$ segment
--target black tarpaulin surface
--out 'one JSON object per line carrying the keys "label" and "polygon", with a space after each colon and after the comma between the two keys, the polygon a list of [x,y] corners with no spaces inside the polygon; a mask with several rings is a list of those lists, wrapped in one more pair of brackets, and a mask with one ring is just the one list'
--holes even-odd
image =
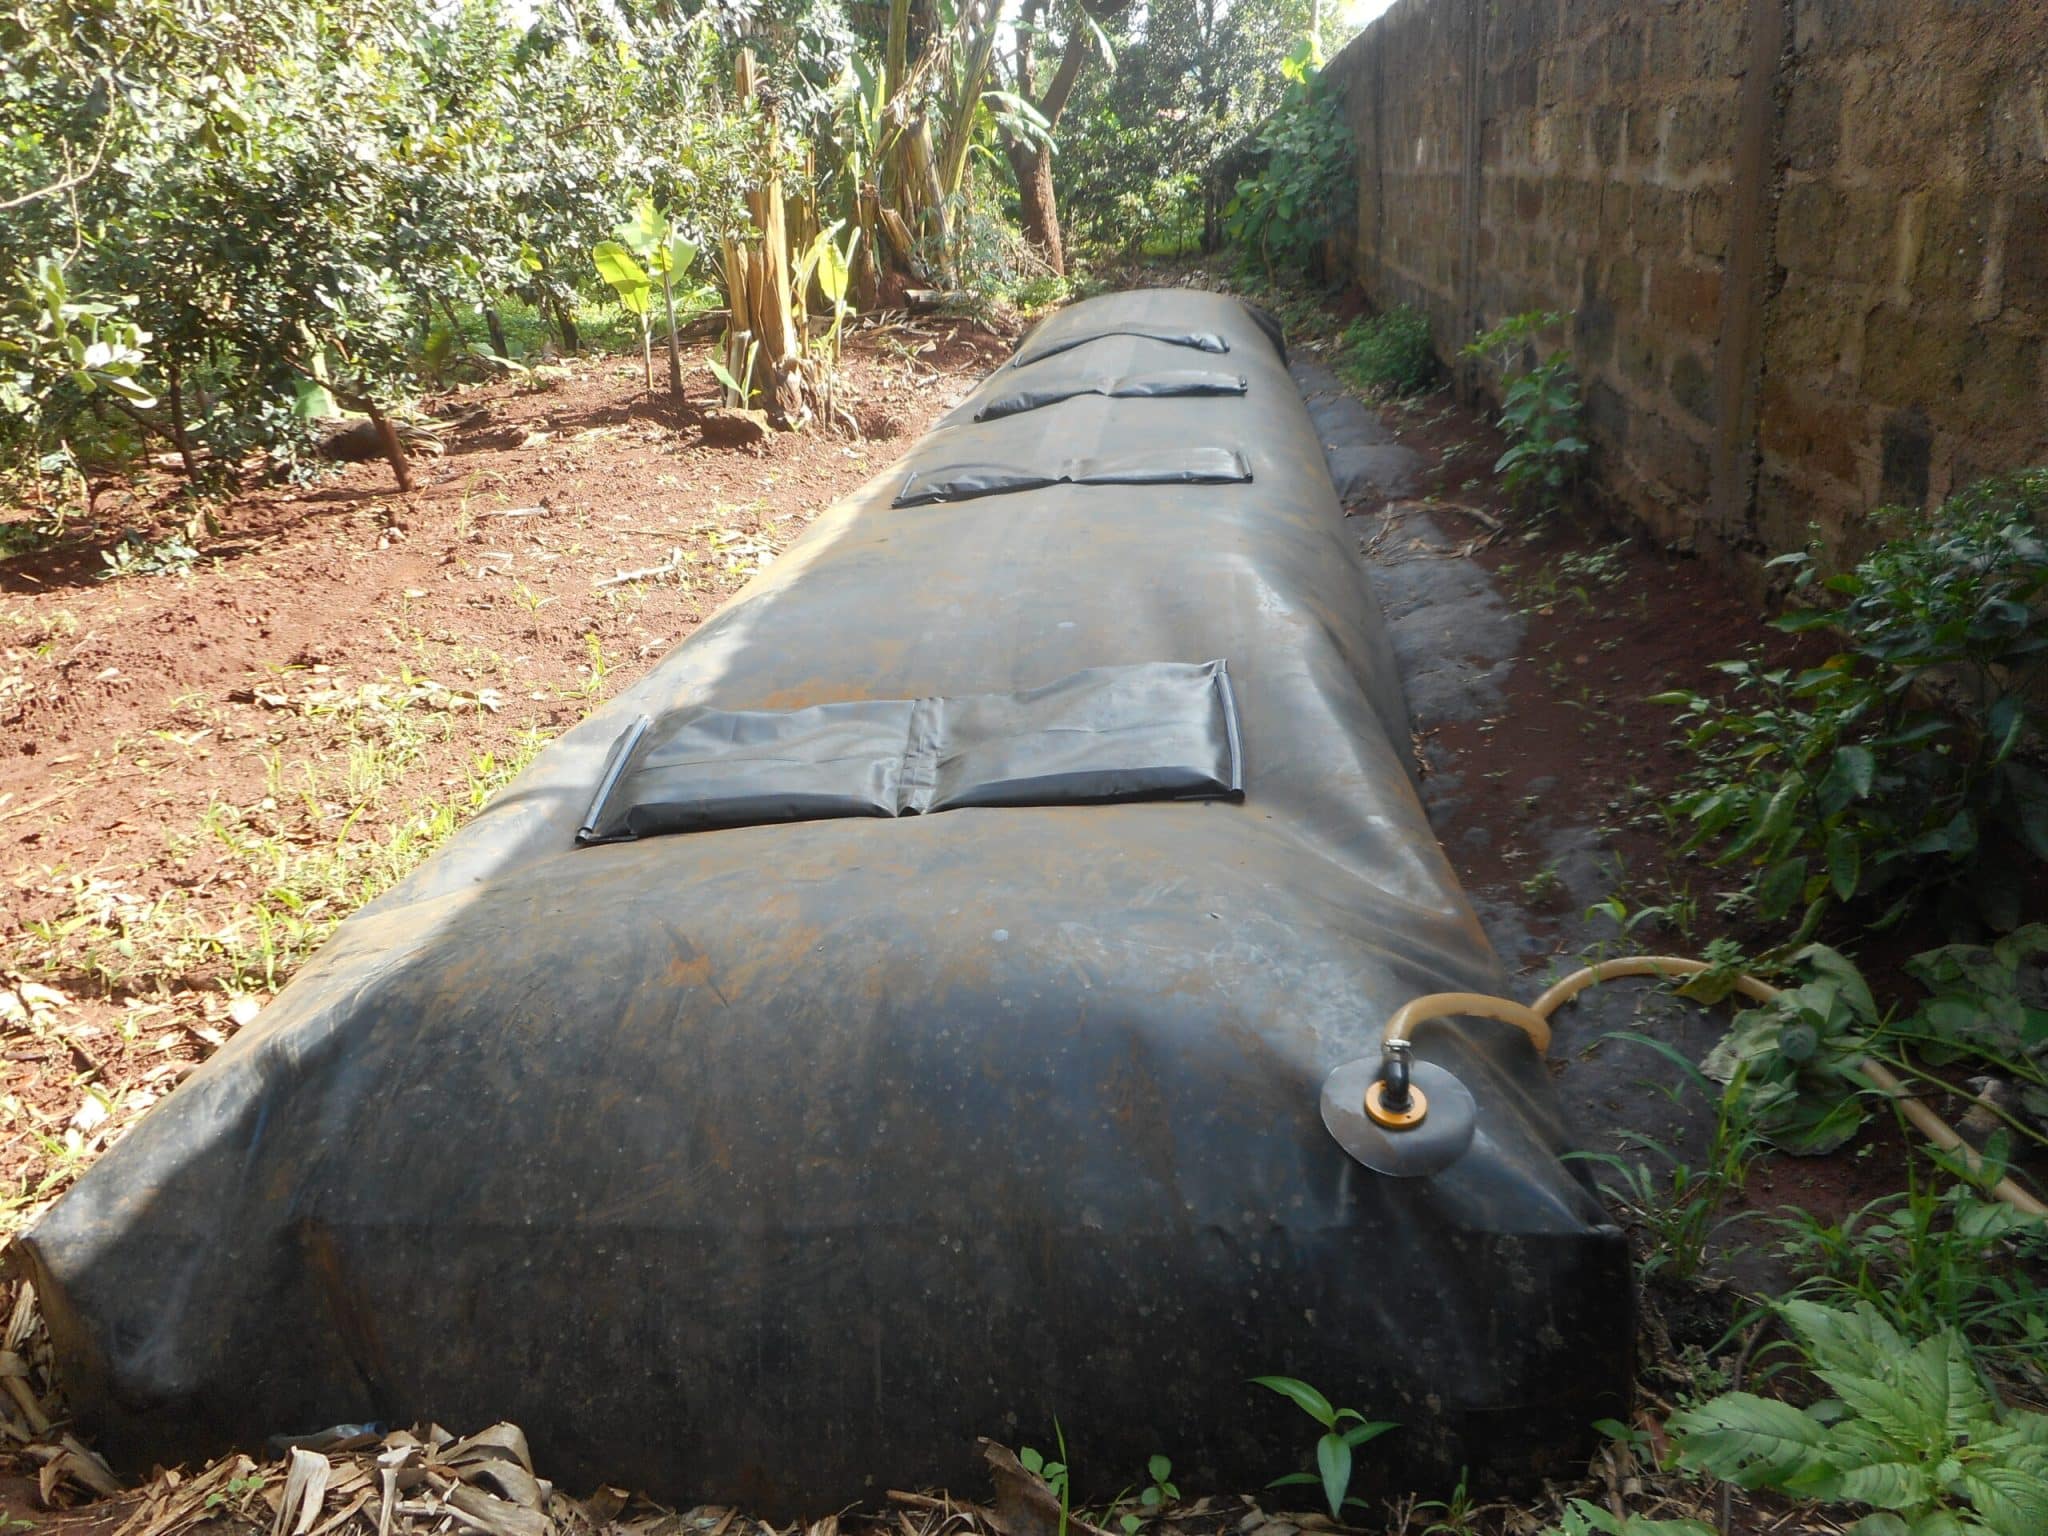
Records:
{"label": "black tarpaulin surface", "polygon": [[1043,363],[1047,359],[1110,337],[1138,338],[1202,353],[1221,354],[1231,351],[1228,342],[1217,332],[1175,321],[1161,305],[1162,318],[1154,319],[1126,311],[1126,317],[1112,322],[1100,316],[1079,315],[1079,306],[1052,316],[1023,341],[1010,366],[1022,368]]}
{"label": "black tarpaulin surface", "polygon": [[931,814],[965,807],[1083,805],[1148,799],[1229,796],[1241,792],[1241,750],[1225,663],[1159,663],[1089,669],[1023,692],[914,700],[858,700],[783,711],[728,711],[692,707],[634,721],[621,738],[578,839],[589,842],[830,817]]}
{"label": "black tarpaulin surface", "polygon": [[[1245,454],[1232,446],[1152,443],[1122,450],[1106,447],[1094,453],[1060,452],[1039,445],[1037,463],[1029,460],[1031,450],[1013,442],[991,443],[1002,427],[995,425],[951,428],[935,435],[934,447],[915,457],[892,504],[899,508],[1008,495],[1060,485],[1191,485],[1245,483],[1254,478]],[[1073,423],[1073,411],[1086,409],[1086,401],[1070,400],[1047,412],[1051,432]]]}
{"label": "black tarpaulin surface", "polygon": [[[1114,370],[1099,366],[1072,366],[1056,370],[1053,362],[1035,368],[978,404],[973,419],[982,422],[1033,410],[1081,395],[1133,398],[1244,394],[1250,382],[1241,374],[1213,370],[1163,367],[1146,369]],[[1066,362],[1077,354],[1061,354],[1057,361]]]}
{"label": "black tarpaulin surface", "polygon": [[[1470,1087],[1481,1115],[1472,1149],[1434,1178],[1393,1181],[1354,1164],[1322,1130],[1318,1094],[1329,1070],[1370,1050],[1388,1011],[1423,991],[1509,991],[1413,795],[1398,675],[1305,409],[1262,325],[1227,297],[1181,292],[1096,299],[1054,318],[1059,333],[1165,319],[1227,340],[1244,397],[1078,400],[1011,419],[1020,460],[1076,407],[1120,445],[1235,444],[1251,484],[1056,486],[995,499],[894,510],[900,466],[851,496],[647,676],[562,738],[418,872],[348,921],[259,1017],[104,1155],[23,1241],[80,1425],[131,1468],[339,1422],[522,1423],[548,1468],[574,1488],[605,1479],[670,1497],[818,1514],[898,1486],[982,1487],[975,1434],[1045,1443],[1057,1417],[1075,1463],[1112,1485],[1164,1451],[1184,1488],[1253,1488],[1300,1463],[1303,1419],[1246,1378],[1285,1372],[1401,1427],[1360,1450],[1360,1491],[1562,1474],[1590,1447],[1592,1420],[1624,1413],[1632,1332],[1626,1246],[1571,1165],[1545,1069],[1519,1032],[1480,1021],[1429,1026],[1417,1050]],[[619,735],[637,716],[1016,693],[1091,668],[1227,657],[1243,739],[1243,799],[977,809],[903,818],[840,817],[579,847],[574,839]]]}

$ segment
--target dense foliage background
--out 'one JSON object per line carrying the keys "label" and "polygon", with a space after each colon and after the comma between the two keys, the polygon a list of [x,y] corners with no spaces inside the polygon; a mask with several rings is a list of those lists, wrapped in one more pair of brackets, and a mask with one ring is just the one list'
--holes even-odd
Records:
{"label": "dense foliage background", "polygon": [[[973,297],[1057,297],[1068,265],[1062,207],[1084,258],[1091,251],[1187,250],[1220,239],[1232,177],[1217,170],[1300,85],[1308,0],[24,0],[0,18],[0,467],[19,484],[45,483],[150,451],[176,452],[195,481],[232,479],[258,461],[289,470],[312,426],[340,410],[383,425],[426,382],[582,344],[578,316],[597,300],[719,307],[767,217],[761,189],[788,200],[774,259],[795,277],[798,346],[811,346],[803,311],[845,313],[919,284]],[[650,262],[653,299],[607,285],[592,253],[620,239]],[[737,54],[758,60],[758,90],[735,89]],[[756,403],[752,380],[738,381],[736,403]]]}

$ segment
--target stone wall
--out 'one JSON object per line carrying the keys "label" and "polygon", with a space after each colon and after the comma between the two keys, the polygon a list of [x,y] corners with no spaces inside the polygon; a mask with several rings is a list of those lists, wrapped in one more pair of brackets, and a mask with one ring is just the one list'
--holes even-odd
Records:
{"label": "stone wall", "polygon": [[1816,524],[1831,547],[1853,555],[1872,506],[1927,503],[1986,471],[2048,461],[2048,0],[1403,0],[1329,64],[1358,147],[1358,223],[1339,251],[1376,305],[1424,307],[1443,356],[1504,315],[1535,307],[1572,311],[1570,340],[1584,383],[1596,487],[1665,537],[1741,557],[1799,546]]}

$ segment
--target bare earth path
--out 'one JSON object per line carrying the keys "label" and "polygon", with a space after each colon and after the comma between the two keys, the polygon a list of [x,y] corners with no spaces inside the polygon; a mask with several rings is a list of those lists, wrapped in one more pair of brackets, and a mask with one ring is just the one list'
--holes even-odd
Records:
{"label": "bare earth path", "polygon": [[972,324],[942,321],[861,333],[849,346],[845,384],[862,436],[811,430],[739,446],[706,439],[709,374],[697,367],[684,408],[646,398],[637,359],[582,358],[544,378],[463,388],[431,403],[438,419],[460,419],[444,457],[419,461],[419,491],[399,496],[383,463],[353,465],[311,486],[263,488],[222,507],[189,572],[107,578],[106,550],[168,503],[174,479],[100,494],[93,523],[75,518],[61,539],[0,563],[0,1236],[18,1228],[122,1127],[248,1019],[338,919],[405,870],[538,748],[689,633],[838,497],[884,467],[1008,348]]}

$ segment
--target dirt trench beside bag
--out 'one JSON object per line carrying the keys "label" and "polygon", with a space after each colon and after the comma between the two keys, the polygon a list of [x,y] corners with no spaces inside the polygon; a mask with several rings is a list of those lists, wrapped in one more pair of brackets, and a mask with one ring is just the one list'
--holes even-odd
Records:
{"label": "dirt trench beside bag", "polygon": [[1432,1025],[1416,1055],[1457,1075],[1478,1104],[1471,1149],[1434,1177],[1390,1179],[1356,1164],[1323,1129],[1318,1097],[1333,1068],[1371,1052],[1388,1013],[1420,992],[1508,990],[1412,790],[1398,670],[1272,323],[1220,295],[1165,290],[1099,298],[1059,313],[895,467],[823,515],[794,547],[639,682],[564,737],[416,874],[350,919],[258,1019],[146,1117],[24,1239],[72,1405],[105,1452],[132,1469],[340,1423],[522,1423],[545,1470],[574,1489],[610,1481],[673,1499],[816,1515],[899,1486],[984,1487],[975,1436],[1049,1445],[1056,1418],[1088,1488],[1113,1489],[1163,1451],[1183,1489],[1253,1489],[1302,1464],[1311,1426],[1249,1377],[1288,1373],[1398,1428],[1360,1450],[1356,1490],[1498,1486],[1573,1472],[1598,1418],[1624,1416],[1633,1336],[1626,1246],[1578,1171],[1542,1063],[1519,1031],[1479,1020]]}

